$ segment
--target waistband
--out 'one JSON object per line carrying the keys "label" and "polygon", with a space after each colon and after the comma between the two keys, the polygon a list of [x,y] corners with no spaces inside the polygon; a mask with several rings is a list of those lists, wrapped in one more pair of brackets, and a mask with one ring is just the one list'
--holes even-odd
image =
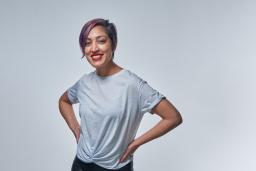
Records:
{"label": "waistband", "polygon": [[104,168],[101,166],[100,166],[93,162],[88,163],[83,161],[76,156],[75,155],[75,160],[81,165],[84,167],[90,169],[88,168],[98,167],[103,169],[107,171],[120,171],[125,170],[129,168],[131,168],[132,171],[133,169],[133,161],[130,162],[124,166],[120,168],[115,170],[116,169],[110,169]]}

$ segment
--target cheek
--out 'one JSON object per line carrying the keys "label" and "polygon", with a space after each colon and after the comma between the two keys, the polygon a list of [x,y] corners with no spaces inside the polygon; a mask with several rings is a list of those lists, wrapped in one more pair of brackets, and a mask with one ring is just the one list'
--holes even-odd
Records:
{"label": "cheek", "polygon": [[85,48],[84,51],[86,56],[88,56],[90,54],[90,50],[87,48]]}
{"label": "cheek", "polygon": [[104,53],[111,54],[112,52],[112,48],[109,46],[104,46],[103,48],[102,46],[102,50]]}

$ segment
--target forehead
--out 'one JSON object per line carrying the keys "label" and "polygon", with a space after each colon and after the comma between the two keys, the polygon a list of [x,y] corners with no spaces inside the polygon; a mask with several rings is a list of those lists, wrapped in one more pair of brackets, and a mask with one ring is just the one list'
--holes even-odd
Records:
{"label": "forehead", "polygon": [[103,37],[107,37],[108,36],[104,27],[99,25],[100,26],[96,26],[93,28],[92,29],[89,33],[87,38],[92,39],[90,38],[95,38],[103,36]]}

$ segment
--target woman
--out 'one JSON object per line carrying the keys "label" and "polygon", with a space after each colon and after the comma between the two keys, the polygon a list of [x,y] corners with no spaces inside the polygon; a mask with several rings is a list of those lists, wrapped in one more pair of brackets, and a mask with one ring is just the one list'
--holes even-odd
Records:
{"label": "woman", "polygon": [[[160,93],[148,85],[148,83],[138,76],[130,71],[116,64],[113,60],[115,51],[117,44],[117,34],[115,25],[107,20],[98,18],[87,22],[81,30],[79,42],[83,54],[91,65],[95,68],[95,71],[85,74],[60,97],[59,102],[59,106],[60,112],[76,138],[77,144],[77,152],[72,165],[72,171],[103,171],[108,170],[129,171],[133,171],[133,154],[138,147],[166,133],[177,126],[182,123],[182,117],[175,107]],[[135,139],[136,132],[143,116],[146,112],[159,115],[162,119],[158,124],[141,136]],[[80,103],[79,110],[79,115],[81,119],[80,126],[76,118],[71,104]]]}

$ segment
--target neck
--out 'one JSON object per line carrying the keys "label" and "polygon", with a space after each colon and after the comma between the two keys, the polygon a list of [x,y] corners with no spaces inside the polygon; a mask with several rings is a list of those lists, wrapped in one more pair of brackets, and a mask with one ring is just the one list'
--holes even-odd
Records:
{"label": "neck", "polygon": [[107,76],[108,76],[113,74],[123,69],[124,68],[122,68],[116,64],[112,61],[111,63],[110,61],[108,65],[101,68],[97,68],[96,71],[99,76],[104,76],[102,77]]}

